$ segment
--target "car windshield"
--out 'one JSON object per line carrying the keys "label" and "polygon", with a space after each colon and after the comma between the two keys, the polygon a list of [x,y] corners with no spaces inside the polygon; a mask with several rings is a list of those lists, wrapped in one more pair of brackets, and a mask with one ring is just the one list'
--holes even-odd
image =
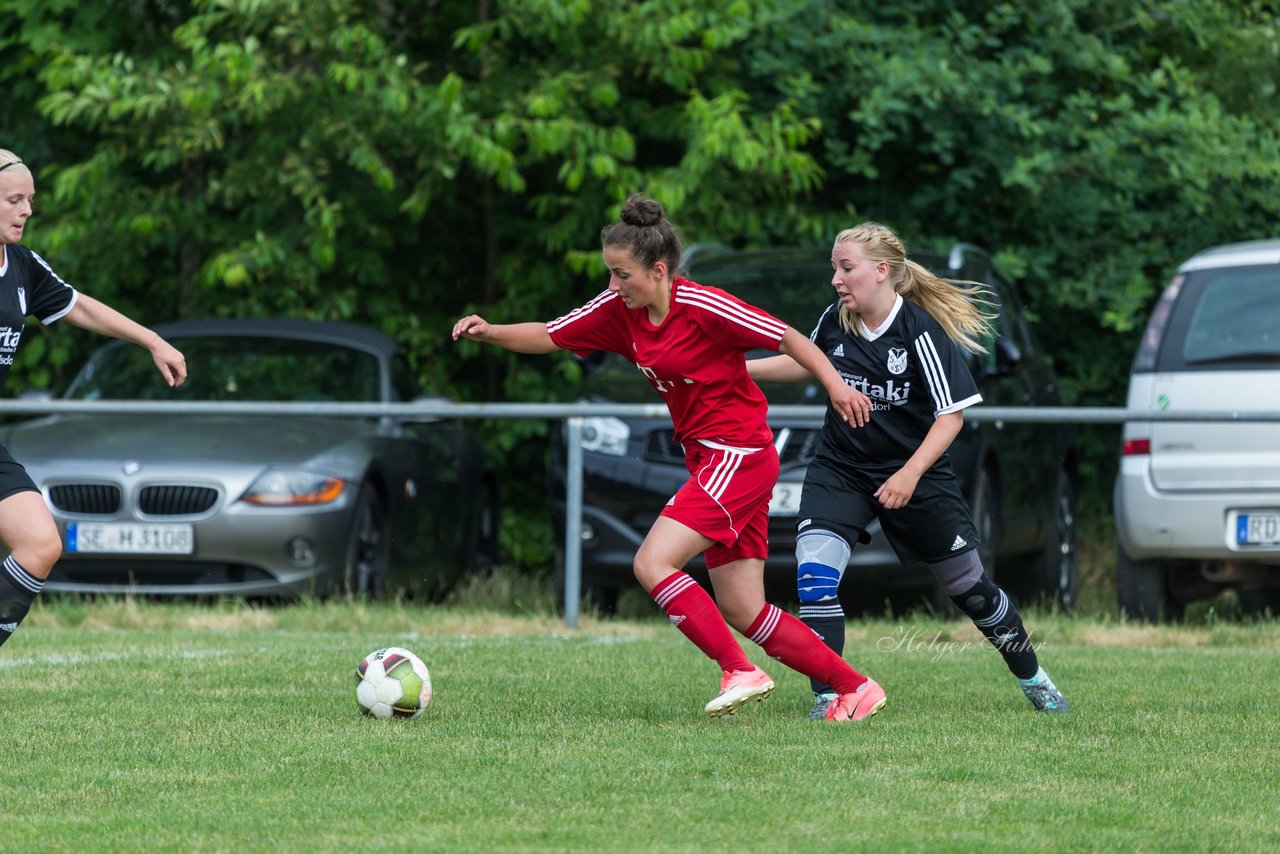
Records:
{"label": "car windshield", "polygon": [[[691,265],[690,277],[701,284],[719,287],[748,303],[764,310],[806,335],[812,332],[823,312],[836,301],[836,293],[831,284],[832,270],[829,258],[824,257],[821,250],[815,250],[811,257],[792,257],[779,262],[761,263],[731,263],[719,265],[713,257],[702,270],[696,261]],[[936,274],[948,278],[965,278],[947,267],[947,257],[925,253],[915,253],[911,258]],[[994,293],[987,293],[988,299],[999,301]],[[764,350],[751,355],[763,355]]]}
{"label": "car windshield", "polygon": [[763,309],[786,323],[807,334],[816,322],[821,312],[834,301],[835,294],[830,285],[831,271],[818,262],[810,266],[763,267],[751,266],[712,271],[701,277],[695,273],[693,278],[701,284],[722,288],[745,302]]}
{"label": "car windshield", "polygon": [[[763,309],[803,333],[808,334],[815,326],[821,313],[837,299],[831,283],[832,269],[829,260],[815,250],[813,262],[790,260],[784,263],[729,265],[717,269],[713,261],[704,272],[695,262],[691,267],[691,278],[701,284],[719,287],[748,303]],[[933,270],[942,270],[942,275],[955,276],[953,272],[945,270],[945,259],[920,255],[914,259]]]}
{"label": "car windshield", "polygon": [[97,351],[75,379],[66,396],[71,399],[94,400],[321,401],[379,401],[379,365],[376,355],[334,343],[294,339],[247,336],[205,336],[169,339],[185,355],[189,377],[184,385],[174,390],[166,385],[147,351],[133,345],[111,344]]}
{"label": "car windshield", "polygon": [[1226,270],[1216,273],[1203,289],[1190,321],[1184,341],[1183,358],[1189,365],[1194,363],[1265,360],[1280,358],[1280,325],[1276,322],[1280,313],[1280,277],[1273,268],[1259,269]]}

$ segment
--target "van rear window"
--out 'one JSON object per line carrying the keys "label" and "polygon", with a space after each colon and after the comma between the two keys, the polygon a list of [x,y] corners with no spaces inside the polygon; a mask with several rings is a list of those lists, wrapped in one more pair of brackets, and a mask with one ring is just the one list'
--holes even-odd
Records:
{"label": "van rear window", "polygon": [[1202,370],[1275,370],[1280,361],[1280,269],[1273,264],[1239,268],[1191,271],[1178,293],[1154,368],[1159,371]]}
{"label": "van rear window", "polygon": [[1194,307],[1186,323],[1181,350],[1182,361],[1188,366],[1228,363],[1272,362],[1280,360],[1280,269],[1268,267],[1205,271],[1199,274],[1201,286],[1184,292],[1184,296],[1196,295]]}

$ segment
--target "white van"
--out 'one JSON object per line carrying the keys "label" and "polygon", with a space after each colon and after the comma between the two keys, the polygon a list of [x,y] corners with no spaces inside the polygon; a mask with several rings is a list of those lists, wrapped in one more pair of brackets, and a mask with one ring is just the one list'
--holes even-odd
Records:
{"label": "white van", "polygon": [[[1186,604],[1234,588],[1248,609],[1280,608],[1280,421],[1188,422],[1165,420],[1125,424],[1122,456],[1113,496],[1118,539],[1117,589],[1121,610],[1131,616],[1151,620],[1180,619]],[[1280,239],[1223,245],[1197,253],[1179,268],[1153,311],[1132,366],[1127,405],[1129,409],[1162,412],[1206,410],[1243,413],[1280,412]]]}

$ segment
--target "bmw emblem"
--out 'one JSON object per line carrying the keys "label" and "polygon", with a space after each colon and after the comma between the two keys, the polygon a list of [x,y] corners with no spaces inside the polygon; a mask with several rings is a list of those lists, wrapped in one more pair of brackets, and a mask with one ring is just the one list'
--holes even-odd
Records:
{"label": "bmw emblem", "polygon": [[128,460],[123,465],[123,472],[127,475],[136,475],[141,469],[140,463],[134,460]]}

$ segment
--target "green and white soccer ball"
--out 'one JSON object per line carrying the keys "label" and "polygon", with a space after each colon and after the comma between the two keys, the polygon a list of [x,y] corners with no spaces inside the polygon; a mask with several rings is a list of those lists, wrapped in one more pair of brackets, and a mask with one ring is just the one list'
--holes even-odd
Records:
{"label": "green and white soccer ball", "polygon": [[432,697],[432,689],[429,672],[425,664],[411,651],[398,647],[387,647],[373,651],[361,661],[356,669],[356,698],[361,711],[366,715],[381,719],[393,717],[406,718],[417,718],[423,713]]}

